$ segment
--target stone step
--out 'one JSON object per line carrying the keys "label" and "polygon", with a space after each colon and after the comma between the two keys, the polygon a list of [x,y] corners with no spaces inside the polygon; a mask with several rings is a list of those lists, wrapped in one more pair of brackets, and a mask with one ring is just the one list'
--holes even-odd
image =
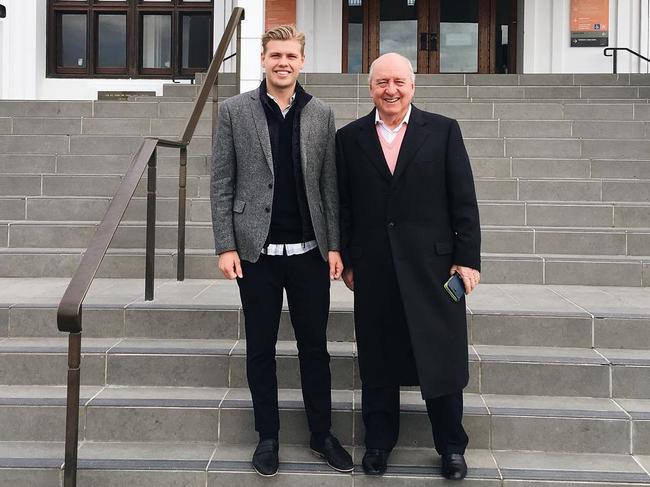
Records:
{"label": "stone step", "polygon": [[650,202],[650,186],[648,180],[634,179],[618,179],[614,180],[593,178],[587,179],[572,179],[552,178],[548,179],[530,178],[475,178],[475,184],[478,200],[488,200],[541,202],[568,202],[581,203],[610,202],[621,203],[636,202],[643,203]]}
{"label": "stone step", "polygon": [[[617,203],[650,203],[650,179],[630,178],[626,179],[594,178],[541,178],[530,175],[533,177],[499,177],[475,176],[475,183],[478,199],[484,201],[568,202],[583,203],[610,202]],[[107,174],[90,174],[84,175],[62,174],[11,174],[3,176],[0,182],[0,189],[3,197],[61,196],[112,197],[119,185],[123,176]],[[210,176],[197,174],[187,176],[187,198],[209,198]],[[178,177],[174,175],[159,175],[157,179],[157,195],[163,197],[176,197],[178,193]],[[140,181],[135,197],[146,196],[146,176]],[[642,162],[635,167],[639,170],[643,170]],[[173,172],[170,166],[168,173]]]}
{"label": "stone step", "polygon": [[[506,75],[484,74],[416,74],[416,85],[427,86],[434,86],[438,85],[447,86],[461,85],[480,86],[573,86],[650,86],[650,80],[647,74],[606,74],[510,74]],[[367,86],[368,74],[318,73],[301,73],[299,80],[303,85],[354,85]]]}
{"label": "stone step", "polygon": [[[470,157],[493,158],[509,157],[518,158],[582,159],[617,159],[646,161],[650,152],[650,140],[645,138],[637,139],[570,138],[564,137],[553,138],[527,137],[512,138],[508,137],[465,137],[464,142]],[[10,154],[49,155],[65,154],[78,155],[131,155],[139,148],[143,137],[127,136],[97,136],[85,135],[69,136],[4,135],[0,135],[0,150]],[[211,137],[195,136],[188,149],[188,155],[193,156],[206,156],[211,154]],[[176,149],[160,148],[158,154],[164,157],[179,154]]]}
{"label": "stone step", "polygon": [[[650,159],[629,160],[614,158],[607,159],[595,158],[526,158],[498,156],[494,157],[473,156],[471,160],[475,178],[513,178],[615,179],[650,179]],[[121,175],[125,173],[131,161],[131,155],[86,155],[72,154],[48,155],[5,154],[0,162],[0,172],[6,175],[50,175],[54,174],[85,175]],[[190,176],[208,176],[210,172],[211,155],[201,155],[188,157],[187,171]],[[179,161],[178,154],[158,157],[158,176],[177,176],[179,169]],[[461,124],[473,124],[473,121],[461,121]],[[484,120],[477,123],[483,124]]]}
{"label": "stone step", "polygon": [[[202,85],[182,83],[183,84],[163,84],[163,98],[168,96],[175,97],[193,98],[197,97]],[[231,84],[227,84],[222,80],[218,80],[218,95],[220,96],[229,97],[237,94],[236,87]]]}
{"label": "stone step", "polygon": [[[62,174],[27,175],[23,174],[11,174],[2,177],[0,181],[0,188],[3,196],[47,196],[56,197],[61,196],[112,197],[119,187],[122,180],[122,175],[116,174],[90,174],[84,175]],[[188,197],[198,197],[209,198],[209,191],[210,175],[188,175],[186,181],[186,192]],[[161,175],[156,177],[156,188],[157,196],[163,197],[178,197],[178,175]],[[147,178],[143,177],[140,181],[135,192],[136,197],[147,196]]]}
{"label": "stone step", "polygon": [[[615,256],[650,256],[650,228],[640,228],[636,229],[595,227],[588,228],[574,227],[557,228],[532,226],[493,226],[485,224],[482,228],[482,253],[511,254],[580,255],[584,258],[594,255]],[[16,221],[4,224],[0,223],[0,245],[9,248],[85,248],[97,229],[97,224],[93,222],[41,221]],[[145,201],[139,201],[138,213],[139,221],[129,221],[121,223],[111,243],[111,249],[145,249],[146,225],[142,220],[145,209]],[[187,222],[186,227],[186,248],[209,251],[214,248],[213,225],[209,222]],[[158,222],[156,230],[156,249],[176,249],[178,231],[176,222]],[[174,214],[175,206],[172,200],[168,213]]]}
{"label": "stone step", "polygon": [[[558,202],[536,202],[497,200],[478,200],[482,226],[564,227],[568,229],[578,227],[603,227],[625,229],[646,228],[650,219],[650,203]],[[100,222],[110,202],[110,196],[79,197],[71,196],[0,196],[0,225],[19,220],[50,222]],[[212,218],[209,198],[189,197],[186,204],[186,222],[212,224]],[[157,201],[157,222],[162,223],[176,222],[178,218],[178,198],[158,196]],[[146,197],[134,197],[128,208],[123,222],[137,221],[141,222],[146,219]]]}
{"label": "stone step", "polygon": [[[570,397],[531,397],[466,394],[464,423],[473,448],[507,450],[648,455],[650,451],[650,410],[648,401]],[[218,442],[228,445],[254,444],[258,434],[252,429],[253,419],[252,403],[248,389],[118,387],[84,388],[80,413],[81,427],[79,440],[95,442],[163,442],[171,438],[180,442]],[[0,387],[0,414],[4,441],[57,441],[64,436],[65,387]],[[364,433],[361,418],[360,392],[332,390],[332,429],[344,445],[362,446]],[[401,395],[401,432],[398,447],[433,447],[428,416],[419,391],[403,391]],[[279,438],[283,444],[306,445],[309,439],[303,408],[302,393],[297,389],[280,389],[279,396],[281,429]]]}
{"label": "stone step", "polygon": [[[650,256],[633,256],[538,254],[483,254],[482,256],[482,282],[501,284],[535,284],[643,287],[650,285]],[[0,276],[10,278],[71,277],[78,265],[85,248],[0,248]],[[111,278],[143,278],[145,261],[144,251],[139,249],[109,249],[96,277]],[[187,249],[185,261],[185,277],[189,279],[223,279],[216,267],[216,260],[213,250]],[[155,270],[156,278],[163,279],[176,277],[177,250],[158,250],[156,251]]]}
{"label": "stone step", "polygon": [[[626,287],[500,284],[482,284],[467,299],[469,342],[474,345],[592,348],[605,349],[612,355],[612,349],[650,350],[650,302],[647,289]],[[170,279],[156,280],[155,301],[144,301],[144,279],[99,279],[95,280],[84,303],[84,337],[110,340],[135,339],[182,340],[237,340],[245,338],[244,322],[237,284],[226,280],[190,279],[180,282]],[[0,339],[61,338],[56,328],[56,308],[68,284],[68,278],[17,279],[1,278],[0,283]],[[354,342],[353,315],[353,294],[338,280],[331,285],[331,300],[328,331],[328,339],[333,342]],[[283,341],[295,340],[285,302],[278,337]],[[108,343],[100,342],[98,346],[106,347]]]}
{"label": "stone step", "polygon": [[[426,86],[443,86],[466,85],[489,86],[613,86],[650,86],[650,80],[647,74],[623,73],[615,74],[601,73],[595,74],[569,73],[567,74],[427,74],[416,74],[416,84]],[[302,72],[298,79],[302,85],[354,85],[367,86],[368,75],[361,73],[320,73]],[[234,85],[235,81],[234,73],[219,73],[219,84]],[[201,84],[206,73],[196,73],[196,84]]]}
{"label": "stone step", "polygon": [[[470,374],[469,392],[489,394],[607,397],[650,399],[650,351],[595,348],[527,347],[492,345],[472,345],[469,350]],[[198,387],[247,388],[245,369],[245,340],[191,340],[111,339],[89,338],[83,344],[82,381],[83,385],[115,386]],[[12,370],[11,376],[0,377],[0,383],[10,384],[64,385],[66,380],[67,338],[8,338],[0,342],[0,362],[5,370]],[[360,388],[354,342],[330,342],[328,346],[331,358],[332,388],[346,390]],[[283,388],[296,389],[301,387],[296,342],[281,341],[277,347],[278,384]]]}
{"label": "stone step", "polygon": [[[134,128],[138,128],[141,120],[164,120],[180,118],[186,121],[194,106],[192,99],[184,97],[147,97],[142,101],[113,102],[33,101],[0,101],[0,116],[2,133],[15,133],[29,131],[60,133],[82,133],[84,123],[89,122],[86,130],[99,131],[103,126],[115,128],[116,124],[113,120],[127,120]],[[418,91],[414,100],[420,108],[460,119],[488,119],[577,120],[648,121],[650,116],[650,104],[647,99],[621,98],[561,99],[543,99],[443,98],[435,96],[425,96]],[[343,119],[354,119],[366,114],[374,107],[369,96],[365,91],[354,98],[322,98],[332,106],[337,117]],[[208,102],[202,114],[202,120],[211,118],[212,104]]]}
{"label": "stone step", "polygon": [[[256,444],[231,445],[215,442],[180,443],[176,442],[96,442],[84,441],[80,443],[78,483],[79,487],[105,485],[114,482],[145,487],[174,487],[179,485],[209,487],[234,484],[244,487],[260,485],[262,481],[252,469],[249,461]],[[469,468],[466,483],[483,487],[512,486],[526,483],[540,485],[567,485],[571,483],[587,486],[617,486],[650,483],[650,477],[647,472],[649,459],[646,455],[558,453],[479,449],[473,447],[465,453]],[[280,469],[276,482],[286,487],[324,485],[334,487],[348,487],[380,484],[401,487],[430,485],[440,479],[440,458],[429,448],[396,448],[390,455],[388,472],[380,478],[366,478],[360,467],[364,447],[349,448],[357,466],[353,474],[339,474],[331,469],[304,447],[283,443],[280,447]],[[63,463],[63,442],[20,442],[2,441],[0,445],[0,481],[8,485],[42,485],[61,486],[61,467]]]}
{"label": "stone step", "polygon": [[[558,120],[503,120],[489,116],[484,120],[476,119],[460,120],[461,128],[466,137],[497,137],[518,138],[523,137],[546,138],[597,138],[620,139],[640,139],[648,136],[650,123],[642,120],[632,121]],[[5,135],[63,135],[76,136],[81,135],[114,136],[154,136],[177,137],[184,131],[186,121],[182,118],[31,118],[0,118],[0,124],[4,121],[13,124],[11,130],[0,132]],[[332,105],[338,125],[343,125],[364,114],[356,104],[347,104],[337,103]],[[195,136],[210,136],[212,129],[211,119],[201,119],[195,131]]]}

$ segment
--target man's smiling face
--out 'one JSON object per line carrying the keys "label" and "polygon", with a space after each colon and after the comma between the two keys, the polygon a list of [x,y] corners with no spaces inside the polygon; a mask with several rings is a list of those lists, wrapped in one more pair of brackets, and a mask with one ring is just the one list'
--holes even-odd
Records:
{"label": "man's smiling face", "polygon": [[374,103],[382,119],[391,119],[400,116],[402,117],[406,115],[409,106],[413,98],[415,90],[415,86],[412,80],[410,69],[404,59],[396,55],[387,54],[378,60],[373,67],[372,78],[370,81],[370,93]]}
{"label": "man's smiling face", "polygon": [[262,67],[264,68],[268,87],[279,89],[285,89],[294,85],[304,65],[304,56],[301,51],[301,44],[296,40],[272,40],[267,43],[265,51],[262,52],[261,59]]}

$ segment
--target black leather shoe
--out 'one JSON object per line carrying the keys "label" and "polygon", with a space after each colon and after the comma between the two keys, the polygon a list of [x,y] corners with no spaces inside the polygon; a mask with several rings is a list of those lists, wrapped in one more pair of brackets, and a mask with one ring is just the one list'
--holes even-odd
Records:
{"label": "black leather shoe", "polygon": [[467,473],[467,466],[463,454],[446,454],[442,456],[442,473],[445,478],[452,480],[461,480],[465,478]]}
{"label": "black leather shoe", "polygon": [[310,443],[310,448],[315,454],[325,459],[330,467],[340,472],[352,472],[354,467],[352,459],[349,453],[342,447],[340,443],[333,435],[329,434],[320,442],[315,442],[313,434]]}
{"label": "black leather shoe", "polygon": [[362,466],[366,475],[383,475],[387,469],[387,462],[390,452],[382,449],[367,449],[362,460]]}
{"label": "black leather shoe", "polygon": [[266,439],[260,441],[257,446],[253,455],[252,462],[253,467],[260,476],[269,477],[276,475],[278,471],[279,463],[278,452],[279,448],[278,441],[274,439]]}

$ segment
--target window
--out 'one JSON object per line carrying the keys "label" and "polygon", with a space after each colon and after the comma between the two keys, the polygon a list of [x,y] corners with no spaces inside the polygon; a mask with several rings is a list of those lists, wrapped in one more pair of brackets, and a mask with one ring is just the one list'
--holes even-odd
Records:
{"label": "window", "polygon": [[191,78],[195,72],[207,69],[213,50],[213,0],[48,0],[47,72],[50,77],[126,77]]}

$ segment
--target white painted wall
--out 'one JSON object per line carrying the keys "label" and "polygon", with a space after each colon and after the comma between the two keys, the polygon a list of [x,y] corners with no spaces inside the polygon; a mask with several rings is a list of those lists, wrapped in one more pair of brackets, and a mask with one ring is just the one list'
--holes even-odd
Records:
{"label": "white painted wall", "polygon": [[2,79],[2,98],[26,98],[31,99],[36,98],[38,74],[36,67],[36,61],[38,45],[37,41],[37,28],[38,22],[33,21],[37,16],[38,0],[6,0],[3,2],[7,10],[7,18],[0,20],[3,26],[1,50],[2,50],[2,63],[0,67]]}
{"label": "white painted wall", "polygon": [[[612,58],[603,56],[603,47],[570,47],[570,0],[524,0],[524,14],[523,73],[610,73],[612,69]],[[610,0],[610,12],[609,47],[627,47],[648,57],[650,45],[648,40],[650,0]],[[648,73],[648,63],[628,54],[619,53],[618,72]]]}
{"label": "white painted wall", "polygon": [[296,24],[298,29],[306,33],[306,53],[305,72],[332,72],[336,73],[341,71],[342,57],[342,2],[338,0],[297,0]]}
{"label": "white painted wall", "polygon": [[[161,96],[163,84],[170,83],[170,79],[102,79],[46,78],[46,28],[47,4],[46,0],[4,0],[3,4],[7,7],[7,18],[0,20],[0,99],[32,99],[83,100],[96,99],[98,91],[113,90],[142,91],[154,91]],[[215,51],[233,6],[233,0],[218,0],[215,9],[214,34],[214,45]],[[223,70],[227,71],[234,70],[234,63],[228,62]],[[182,83],[190,83],[187,79]]]}
{"label": "white painted wall", "polygon": [[[162,95],[162,86],[170,80],[114,79],[64,79],[46,78],[46,0],[2,0],[7,9],[7,18],[0,20],[0,99],[96,99],[98,90],[117,90],[154,91]],[[569,46],[569,22],[570,0],[521,0],[523,9],[522,34],[523,42],[519,43],[524,73],[611,72],[611,59],[602,56],[602,48],[573,48]],[[340,72],[342,47],[341,30],[342,4],[340,0],[297,0],[297,27],[307,33],[305,72]],[[253,89],[258,85],[262,75],[259,56],[264,25],[264,0],[216,0],[214,30],[215,50],[233,6],[243,6],[246,10],[246,18],[242,26],[242,91]],[[650,58],[650,0],[610,0],[610,47],[628,47]],[[625,54],[619,54],[619,72],[650,72],[650,64]],[[226,64],[223,71],[234,71],[234,61]],[[229,52],[234,52],[234,42]]]}
{"label": "white painted wall", "polygon": [[241,65],[241,83],[240,88],[242,93],[256,88],[259,84],[262,78],[261,57],[261,38],[264,32],[264,20],[265,16],[264,5],[264,0],[233,0],[234,6],[239,6],[245,8],[245,19],[242,24],[242,37],[241,44],[242,48]]}

